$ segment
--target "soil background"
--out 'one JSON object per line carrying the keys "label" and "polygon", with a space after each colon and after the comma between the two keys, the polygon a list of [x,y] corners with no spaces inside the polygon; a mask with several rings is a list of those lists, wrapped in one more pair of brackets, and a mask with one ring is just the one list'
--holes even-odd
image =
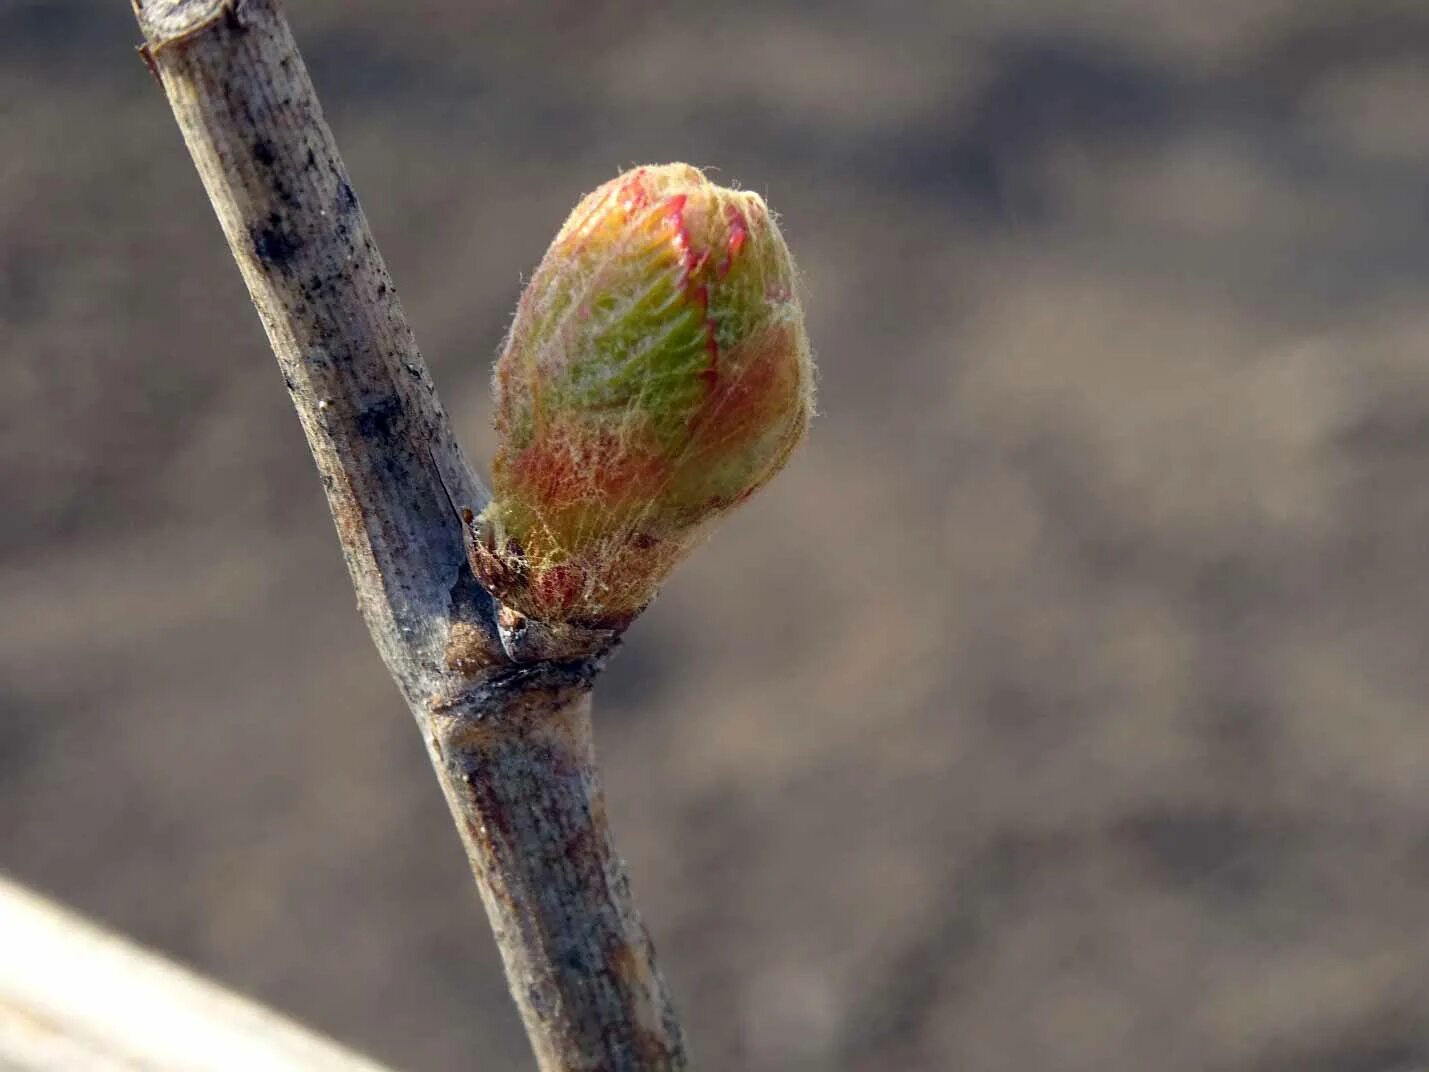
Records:
{"label": "soil background", "polygon": [[[546,3],[291,0],[291,21],[426,355],[472,458],[490,457],[488,371],[522,282],[576,198],[630,164],[685,159],[768,196],[800,261],[821,374],[820,417],[789,471],[716,534],[632,631],[597,695],[611,817],[703,1067],[751,1072],[1412,1072],[1429,1064],[1429,8],[1386,0],[1013,0],[997,3]],[[0,0],[0,869],[403,1070],[524,1069],[528,1054],[474,890],[414,727],[359,623],[319,488],[273,362],[159,90],[133,52],[137,30],[120,0]]]}

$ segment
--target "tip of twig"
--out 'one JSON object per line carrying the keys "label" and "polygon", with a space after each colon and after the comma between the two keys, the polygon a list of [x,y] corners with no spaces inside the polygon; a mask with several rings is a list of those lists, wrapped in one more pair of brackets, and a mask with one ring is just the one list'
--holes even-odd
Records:
{"label": "tip of twig", "polygon": [[156,49],[179,42],[198,33],[222,19],[229,18],[241,19],[242,0],[131,0],[133,10],[150,47]]}

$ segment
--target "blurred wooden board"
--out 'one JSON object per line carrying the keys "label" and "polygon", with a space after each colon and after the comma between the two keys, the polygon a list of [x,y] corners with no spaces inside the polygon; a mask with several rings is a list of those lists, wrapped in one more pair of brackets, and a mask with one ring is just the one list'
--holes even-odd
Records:
{"label": "blurred wooden board", "polygon": [[169,1072],[383,1072],[382,1067],[262,1007],[99,928],[0,877],[0,1069],[30,1072]]}

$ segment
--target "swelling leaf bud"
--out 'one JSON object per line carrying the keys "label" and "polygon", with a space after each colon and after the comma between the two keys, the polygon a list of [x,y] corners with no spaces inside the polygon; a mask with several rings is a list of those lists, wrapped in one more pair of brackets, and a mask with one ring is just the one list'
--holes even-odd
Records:
{"label": "swelling leaf bud", "polygon": [[498,450],[493,466],[493,500],[471,528],[470,555],[475,573],[508,610],[548,625],[619,631],[651,600],[662,580],[714,521],[773,478],[803,435],[813,410],[813,370],[790,252],[760,196],[716,186],[688,164],[640,167],[610,181],[583,199],[560,230],[521,298],[494,380]]}

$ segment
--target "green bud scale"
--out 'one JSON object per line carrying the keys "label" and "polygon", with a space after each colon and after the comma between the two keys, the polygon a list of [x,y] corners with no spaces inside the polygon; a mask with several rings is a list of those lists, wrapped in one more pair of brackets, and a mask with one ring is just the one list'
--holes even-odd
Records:
{"label": "green bud scale", "polygon": [[766,483],[784,464],[806,429],[813,407],[813,370],[792,260],[770,212],[758,195],[715,186],[692,166],[673,164],[638,168],[607,183],[582,200],[556,237],[523,294],[494,377],[498,450],[493,466],[493,500],[474,524],[470,559],[477,575],[507,608],[541,623],[621,629],[651,600],[662,580],[714,521]]}

